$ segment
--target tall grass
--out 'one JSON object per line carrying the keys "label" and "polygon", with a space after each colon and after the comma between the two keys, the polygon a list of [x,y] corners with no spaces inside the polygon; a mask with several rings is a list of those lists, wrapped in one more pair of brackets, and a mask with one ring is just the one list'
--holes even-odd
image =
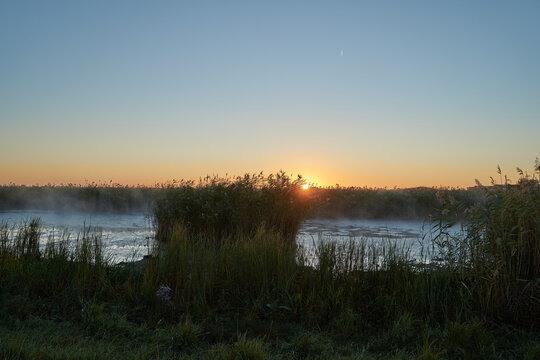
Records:
{"label": "tall grass", "polygon": [[110,294],[111,286],[110,270],[112,265],[110,258],[103,250],[100,235],[93,233],[86,227],[81,234],[72,239],[69,234],[64,233],[57,237],[52,236],[42,242],[42,233],[39,219],[34,219],[29,222],[25,222],[18,227],[9,227],[7,223],[0,224],[0,291],[5,296],[4,301],[0,302],[2,310],[16,309],[20,304],[15,303],[21,294],[25,294],[25,304],[31,308],[30,313],[42,311],[44,308],[53,311],[75,311],[79,304],[79,299]]}
{"label": "tall grass", "polygon": [[[535,171],[531,176],[518,169],[519,180],[514,185],[505,177],[505,184],[496,184],[492,178],[492,185],[484,188],[486,202],[472,208],[468,213],[465,224],[465,231],[457,237],[445,232],[446,226],[440,225],[441,235],[438,242],[446,261],[453,264],[462,272],[463,276],[471,279],[471,287],[467,290],[472,293],[477,306],[487,315],[497,318],[518,323],[538,325],[540,320],[540,163],[536,158]],[[444,210],[445,215],[441,220],[452,216],[459,203],[448,203]],[[497,173],[502,176],[500,168]]]}
{"label": "tall grass", "polygon": [[[23,318],[36,314],[74,321],[105,338],[114,336],[137,337],[130,329],[134,323],[160,331],[163,323],[171,325],[172,349],[198,343],[201,337],[215,341],[250,343],[244,336],[284,337],[291,336],[290,327],[299,326],[305,333],[288,338],[297,353],[314,356],[324,341],[313,332],[327,331],[337,338],[368,342],[366,347],[376,352],[420,351],[428,358],[441,354],[443,358],[496,358],[496,344],[487,340],[485,323],[532,330],[531,350],[512,350],[514,354],[538,354],[539,298],[540,170],[539,163],[533,176],[523,174],[517,184],[485,188],[485,203],[466,211],[463,233],[450,233],[450,215],[463,212],[459,201],[451,201],[442,208],[434,249],[424,253],[424,259],[412,259],[410,249],[395,240],[374,241],[358,238],[341,241],[323,238],[309,247],[290,241],[310,202],[297,188],[299,183],[286,178],[258,176],[232,180],[208,179],[197,185],[184,184],[166,189],[167,193],[155,206],[160,241],[155,242],[152,256],[138,263],[113,265],[103,251],[100,237],[87,231],[73,238],[66,234],[42,244],[39,220],[31,221],[16,228],[0,225],[0,316]],[[202,215],[213,209],[218,216],[208,217]],[[236,213],[228,201],[240,207]]]}
{"label": "tall grass", "polygon": [[521,322],[529,320],[540,322],[540,186],[538,179],[540,172],[540,165],[537,158],[536,167],[536,173],[531,178],[518,169],[520,179],[516,185],[507,184],[503,187],[491,192],[486,208],[477,208],[472,214],[474,226],[469,231],[467,240],[481,249],[474,258],[477,267],[483,266],[486,280],[482,290],[485,295],[481,297],[486,300],[483,305],[502,316]]}
{"label": "tall grass", "polygon": [[167,187],[161,197],[156,200],[153,213],[155,221],[157,239],[167,239],[173,226],[183,226],[191,235],[202,235],[214,239],[222,239],[232,236],[254,236],[261,227],[294,241],[298,229],[310,205],[310,197],[300,189],[304,181],[300,176],[296,179],[291,179],[284,172],[264,176],[262,173],[233,178],[207,177],[196,183],[183,181]]}
{"label": "tall grass", "polygon": [[314,217],[327,218],[356,218],[379,219],[428,219],[436,215],[435,210],[441,207],[445,198],[451,197],[460,203],[464,210],[484,201],[482,190],[477,188],[465,189],[423,187],[404,189],[396,189],[357,187],[343,187],[336,185],[335,187],[319,188],[312,188],[315,205],[309,215]]}
{"label": "tall grass", "polygon": [[[177,316],[188,313],[201,317],[213,312],[260,318],[272,317],[294,319],[316,325],[329,325],[334,317],[342,313],[362,317],[367,321],[386,323],[403,311],[421,315],[428,311],[421,294],[412,290],[422,291],[429,269],[413,266],[407,249],[393,241],[373,242],[355,238],[345,243],[326,241],[318,242],[312,250],[297,246],[281,234],[261,228],[253,235],[234,235],[217,242],[203,234],[194,235],[180,225],[170,230],[167,241],[155,243],[153,256],[146,260],[144,267],[132,265],[116,266],[111,264],[102,250],[100,238],[86,231],[73,239],[66,235],[60,239],[49,239],[46,246],[39,247],[39,236],[21,239],[26,224],[19,229],[9,229],[5,224],[1,230],[2,248],[0,258],[1,291],[7,294],[22,292],[28,295],[32,302],[39,298],[49,299],[46,306],[59,311],[60,307],[75,312],[82,307],[81,301],[118,301],[135,306],[145,304],[147,310],[153,309],[145,317]],[[25,256],[29,251],[19,251],[23,243],[29,244],[30,238],[34,243],[26,248],[37,249],[35,256]],[[161,287],[169,288],[165,297],[156,296]],[[449,297],[448,288],[440,291]]]}
{"label": "tall grass", "polygon": [[[259,174],[245,176],[238,178],[206,178],[199,182],[181,181],[164,184],[156,184],[152,187],[140,186],[125,186],[118,184],[103,184],[103,183],[33,186],[0,185],[0,210],[44,210],[124,213],[129,212],[150,212],[156,199],[162,202],[174,192],[170,189],[176,188],[176,196],[188,198],[198,196],[221,204],[223,211],[227,210],[238,211],[237,206],[227,203],[245,196],[251,197],[248,182],[256,188],[270,188],[270,181]],[[480,188],[464,189],[439,188],[383,189],[379,188],[343,187],[338,185],[333,187],[311,187],[308,191],[296,193],[309,198],[312,204],[307,216],[322,218],[359,218],[378,219],[389,218],[412,219],[425,219],[433,215],[435,209],[440,207],[444,198],[452,197],[468,208],[483,201],[483,194]],[[200,187],[212,187],[219,194],[204,194]],[[198,204],[208,210],[207,216],[214,214],[209,208],[214,205],[211,201],[207,204]],[[237,184],[237,189],[231,189],[238,179],[242,179],[243,185]],[[270,196],[266,194],[261,201],[268,201]],[[289,178],[290,183],[302,183]],[[192,193],[188,192],[186,188],[192,188]],[[191,198],[192,203],[198,201]],[[239,188],[244,186],[244,192]],[[278,178],[274,175],[274,182]]]}
{"label": "tall grass", "polygon": [[[45,247],[39,245],[41,233],[38,221],[32,221],[14,230],[4,224],[0,229],[0,256],[3,291],[11,292],[22,286],[31,294],[62,294],[73,307],[83,298],[112,296],[130,304],[145,303],[158,314],[165,309],[177,313],[206,314],[213,311],[250,313],[254,316],[288,316],[317,324],[328,324],[337,315],[359,316],[369,323],[390,323],[401,314],[408,313],[425,320],[438,322],[465,321],[476,317],[532,326],[539,325],[539,261],[540,191],[536,174],[532,177],[523,176],[517,184],[486,188],[486,203],[467,212],[466,232],[456,235],[447,231],[448,222],[441,217],[436,252],[427,253],[420,261],[411,258],[409,249],[394,240],[371,242],[364,239],[352,239],[348,242],[320,241],[312,247],[298,246],[291,240],[309,203],[297,191],[297,183],[285,178],[252,177],[225,181],[210,179],[198,186],[181,186],[169,189],[170,193],[157,204],[156,216],[162,241],[156,242],[153,256],[136,266],[114,267],[103,252],[100,237],[86,231],[72,240],[67,234],[60,239],[50,239]],[[170,289],[165,303],[155,296],[161,287]],[[219,216],[207,218],[201,214],[214,207]],[[226,205],[229,200],[241,208],[235,213]],[[455,203],[442,210],[448,216]],[[443,261],[434,262],[430,255]]]}
{"label": "tall grass", "polygon": [[171,288],[171,298],[175,305],[184,312],[194,312],[198,314],[209,311],[258,311],[270,303],[282,303],[295,284],[294,279],[299,269],[295,259],[295,251],[290,241],[286,241],[284,237],[261,229],[252,236],[235,236],[216,242],[202,235],[191,235],[184,227],[177,227],[170,233],[168,241],[156,245],[154,261],[149,263],[146,269],[144,286],[152,294],[161,284]]}

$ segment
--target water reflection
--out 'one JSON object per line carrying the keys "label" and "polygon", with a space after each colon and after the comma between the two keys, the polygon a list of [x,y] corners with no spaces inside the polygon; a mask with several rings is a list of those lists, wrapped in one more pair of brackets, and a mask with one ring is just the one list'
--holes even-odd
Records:
{"label": "water reflection", "polygon": [[[56,239],[60,239],[62,232],[70,232],[72,240],[82,232],[84,227],[102,235],[103,244],[106,251],[116,261],[137,260],[149,253],[149,248],[153,234],[152,222],[149,216],[140,213],[132,214],[101,214],[45,211],[26,210],[18,211],[0,212],[0,220],[13,226],[37,217],[41,219],[44,233],[41,239],[43,247],[46,243],[48,238],[52,236]],[[377,220],[339,220],[311,219],[305,221],[301,226],[297,239],[298,244],[307,254],[316,252],[318,243],[331,241],[341,245],[351,241],[359,241],[382,242],[389,241],[408,251],[410,257],[419,260],[423,257],[431,245],[431,236],[429,224],[421,221]]]}

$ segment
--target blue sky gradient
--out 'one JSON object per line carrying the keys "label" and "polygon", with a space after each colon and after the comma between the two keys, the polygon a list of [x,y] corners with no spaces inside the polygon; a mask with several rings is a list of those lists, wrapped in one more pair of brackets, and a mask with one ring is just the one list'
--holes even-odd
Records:
{"label": "blue sky gradient", "polygon": [[529,170],[540,148],[540,2],[459,1],[445,2],[421,1],[280,2],[130,1],[0,1],[0,168],[0,183],[26,183],[108,181],[151,184],[176,178],[196,178],[204,174],[283,170],[301,174],[322,185],[340,184],[365,186],[473,185],[475,177],[485,181],[499,163],[512,176],[515,165]]}

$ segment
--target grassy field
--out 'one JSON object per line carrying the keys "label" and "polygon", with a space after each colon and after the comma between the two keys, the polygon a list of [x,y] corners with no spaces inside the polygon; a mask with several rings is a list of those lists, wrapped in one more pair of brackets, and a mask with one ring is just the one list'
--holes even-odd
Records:
{"label": "grassy field", "polygon": [[[0,358],[13,359],[130,358],[153,359],[193,358],[244,359],[540,359],[540,186],[536,177],[522,176],[517,184],[484,189],[485,202],[465,212],[468,231],[458,236],[446,231],[455,218],[464,216],[463,203],[451,198],[440,203],[439,216],[432,224],[439,234],[425,260],[436,255],[438,261],[412,261],[407,250],[393,240],[375,242],[355,238],[346,243],[322,242],[313,253],[295,244],[292,236],[311,205],[299,188],[302,179],[293,180],[284,177],[247,177],[227,180],[209,179],[198,186],[171,187],[155,203],[155,220],[161,242],[156,242],[152,256],[140,262],[114,265],[103,251],[100,237],[87,231],[75,237],[50,238],[45,247],[38,247],[41,234],[38,219],[13,228],[5,224],[0,227]],[[213,216],[202,216],[213,209]],[[246,207],[236,207],[241,201]]]}

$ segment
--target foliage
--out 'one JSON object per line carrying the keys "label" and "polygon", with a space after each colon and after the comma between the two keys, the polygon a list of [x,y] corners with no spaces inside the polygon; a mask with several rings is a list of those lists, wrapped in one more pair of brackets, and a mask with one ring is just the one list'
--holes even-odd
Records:
{"label": "foliage", "polygon": [[[505,176],[505,183],[497,185],[492,179],[492,186],[483,187],[486,199],[484,203],[470,209],[467,215],[463,233],[458,236],[451,234],[448,230],[457,209],[461,205],[456,202],[446,204],[443,210],[444,214],[437,226],[440,235],[437,241],[446,262],[461,270],[463,279],[469,279],[471,285],[467,290],[477,303],[473,306],[483,309],[486,316],[495,317],[505,321],[538,326],[540,319],[540,184],[538,178],[540,174],[540,166],[537,158],[535,168],[535,173],[531,176],[518,169],[519,179],[516,184],[511,184]],[[498,174],[502,175],[499,167]]]}
{"label": "foliage", "polygon": [[131,187],[118,184],[104,184],[93,183],[84,185],[69,184],[65,185],[27,186],[18,186],[13,184],[0,186],[0,210],[22,210],[26,209],[39,210],[72,211],[99,212],[110,212],[119,213],[148,211],[160,188],[154,187],[135,186]]}
{"label": "foliage", "polygon": [[[180,218],[171,217],[165,241],[156,242],[152,256],[137,263],[113,264],[103,250],[100,236],[87,230],[72,239],[67,233],[58,238],[42,239],[39,221],[33,220],[16,227],[0,225],[0,358],[108,358],[129,355],[134,358],[328,358],[394,358],[445,359],[536,358],[539,352],[538,305],[540,190],[537,177],[524,174],[516,184],[485,187],[485,202],[466,210],[453,198],[442,199],[434,246],[420,261],[411,260],[409,249],[392,240],[371,241],[355,238],[345,241],[334,241],[322,238],[310,248],[299,246],[290,240],[298,214],[292,212],[293,206],[308,206],[285,191],[291,183],[263,194],[264,186],[237,185],[238,179],[233,182],[171,188],[172,203],[161,203],[161,212],[182,203],[172,195],[198,194],[225,206],[221,197],[213,198],[209,189],[218,189],[225,199],[246,200],[252,210],[267,203],[252,200],[290,196],[294,201],[273,208],[275,218],[293,216],[288,221],[269,222],[271,213],[249,218],[256,224],[247,224],[235,215],[228,221],[212,223],[215,229],[185,225],[193,212],[181,212]],[[452,232],[452,220],[464,214],[463,233]],[[201,205],[205,202],[195,199],[192,205]],[[289,224],[286,228],[270,224]]]}
{"label": "foliage", "polygon": [[312,188],[316,204],[313,208],[310,216],[325,218],[356,218],[377,219],[388,218],[411,219],[428,219],[436,215],[435,210],[441,207],[443,198],[452,198],[461,203],[464,209],[469,208],[483,201],[482,193],[478,188],[464,189],[419,187],[406,189],[392,189],[349,187],[341,187],[337,184],[335,187],[321,188]]}
{"label": "foliage", "polygon": [[214,240],[227,238],[234,235],[253,236],[261,227],[293,241],[301,222],[304,218],[310,204],[310,198],[300,189],[304,181],[300,176],[294,180],[281,171],[280,173],[264,176],[262,173],[233,178],[206,177],[196,184],[192,182],[179,182],[165,188],[163,194],[156,201],[153,213],[156,225],[156,237],[165,240],[174,226],[183,226],[191,235],[203,235]]}
{"label": "foliage", "polygon": [[[208,223],[215,224],[227,221],[237,221],[236,216],[253,216],[254,220],[260,220],[254,215],[250,215],[249,210],[267,211],[279,210],[280,205],[286,212],[289,205],[285,200],[290,198],[297,203],[306,201],[310,203],[307,217],[330,218],[355,218],[378,219],[388,218],[411,219],[426,219],[436,214],[434,210],[441,207],[444,199],[452,198],[461,203],[464,210],[484,201],[481,188],[462,189],[442,188],[426,188],[396,189],[334,186],[325,188],[312,186],[306,191],[298,191],[294,185],[301,185],[305,181],[298,179],[294,180],[281,173],[266,177],[261,174],[246,175],[232,178],[207,177],[197,182],[180,180],[165,184],[157,184],[153,187],[137,186],[130,187],[117,184],[56,185],[34,186],[0,185],[0,210],[43,210],[99,212],[148,212],[154,209],[156,199],[166,209],[200,224]],[[167,214],[163,211],[159,218],[163,221],[176,214]],[[205,211],[203,215],[194,213],[198,209]],[[286,181],[280,184],[278,177]],[[274,204],[270,201],[280,200]]]}

